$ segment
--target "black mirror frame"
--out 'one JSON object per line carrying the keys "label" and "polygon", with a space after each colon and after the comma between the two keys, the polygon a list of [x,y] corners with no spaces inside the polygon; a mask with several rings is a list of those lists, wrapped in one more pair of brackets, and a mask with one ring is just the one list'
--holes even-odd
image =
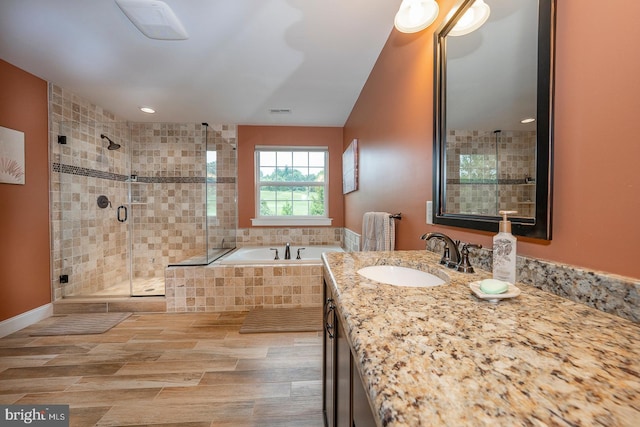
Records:
{"label": "black mirror frame", "polygon": [[[537,131],[536,154],[536,206],[534,219],[514,217],[510,219],[512,223],[512,234],[551,241],[552,234],[553,144],[555,37],[555,16],[556,0],[538,0],[538,60],[537,83]],[[433,184],[434,204],[433,221],[436,224],[487,231],[498,231],[499,217],[451,213],[444,212],[446,196],[446,181],[444,176],[446,131],[446,97],[444,96],[446,84],[446,36],[465,11],[470,7],[474,0],[463,0],[456,11],[448,21],[443,24],[435,34],[434,61],[434,145],[433,156],[434,177]]]}

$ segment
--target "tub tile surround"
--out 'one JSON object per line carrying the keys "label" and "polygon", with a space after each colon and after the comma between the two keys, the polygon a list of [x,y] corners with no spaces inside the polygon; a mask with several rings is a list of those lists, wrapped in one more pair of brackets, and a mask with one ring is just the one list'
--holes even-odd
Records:
{"label": "tub tile surround", "polygon": [[[640,353],[640,325],[549,293],[528,285],[518,284],[523,293],[516,298],[494,303],[476,298],[469,290],[469,282],[491,277],[488,272],[478,270],[476,274],[463,274],[438,266],[440,255],[427,251],[399,251],[395,252],[354,252],[325,254],[325,277],[333,292],[357,366],[379,425],[390,426],[568,425],[636,426],[640,415],[636,355]],[[402,265],[449,276],[449,284],[431,288],[394,287],[363,279],[355,272],[364,266],[381,264]]]}
{"label": "tub tile surround", "polygon": [[208,312],[245,311],[256,307],[269,308],[286,308],[322,306],[322,265],[316,264],[233,266],[223,266],[215,263],[207,266],[187,267],[168,267],[165,272],[167,312]]}
{"label": "tub tile surround", "polygon": [[322,245],[343,246],[343,228],[339,227],[294,227],[290,228],[272,227],[255,227],[251,228],[237,229],[236,247],[251,246],[261,246],[278,245],[283,246],[287,243],[298,246],[311,245]]}
{"label": "tub tile surround", "polygon": [[[271,308],[287,308],[317,306],[322,306],[322,267],[319,260],[313,264],[240,265],[236,266],[222,265],[215,262],[206,266],[182,267],[169,267],[165,269],[167,312],[206,312],[245,311],[256,307]],[[310,227],[306,228],[258,228],[238,229],[237,234],[237,247],[252,246],[270,246],[281,247],[284,254],[284,244],[289,243],[293,246],[326,245],[341,246],[343,229],[327,227]]]}
{"label": "tub tile surround", "polygon": [[348,252],[355,252],[360,251],[360,234],[354,232],[347,228],[345,228],[343,232],[344,234],[344,250]]}

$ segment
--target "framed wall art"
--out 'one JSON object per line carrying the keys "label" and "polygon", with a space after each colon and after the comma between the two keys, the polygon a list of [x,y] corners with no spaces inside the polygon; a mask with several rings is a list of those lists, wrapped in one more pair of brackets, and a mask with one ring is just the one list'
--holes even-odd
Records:
{"label": "framed wall art", "polygon": [[343,194],[346,194],[358,190],[358,140],[354,139],[343,153],[342,161],[343,175]]}
{"label": "framed wall art", "polygon": [[15,184],[25,185],[25,158],[24,133],[22,132],[0,126],[0,183]]}

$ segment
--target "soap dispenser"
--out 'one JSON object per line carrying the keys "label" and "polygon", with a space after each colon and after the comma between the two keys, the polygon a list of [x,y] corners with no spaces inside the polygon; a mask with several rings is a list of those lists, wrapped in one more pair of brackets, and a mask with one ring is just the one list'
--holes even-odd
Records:
{"label": "soap dispenser", "polygon": [[499,224],[499,233],[493,237],[493,278],[499,280],[505,281],[513,284],[516,280],[516,248],[517,240],[511,233],[511,223],[508,219],[508,215],[517,213],[517,211],[498,211],[504,218]]}

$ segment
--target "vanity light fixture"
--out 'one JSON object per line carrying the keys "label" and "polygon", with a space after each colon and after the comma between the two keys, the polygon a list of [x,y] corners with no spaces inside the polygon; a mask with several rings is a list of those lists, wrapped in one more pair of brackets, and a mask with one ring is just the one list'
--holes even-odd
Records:
{"label": "vanity light fixture", "polygon": [[115,0],[116,4],[135,26],[148,38],[160,40],[183,40],[188,39],[188,35],[180,21],[169,6],[162,1],[156,0]]}
{"label": "vanity light fixture", "polygon": [[527,124],[530,123],[535,122],[535,118],[529,117],[530,118],[525,118],[521,120],[522,125],[523,124]]}
{"label": "vanity light fixture", "polygon": [[486,22],[490,15],[490,7],[482,0],[476,0],[471,7],[465,11],[456,24],[447,35],[454,36],[460,36],[468,34],[478,29]]}
{"label": "vanity light fixture", "polygon": [[418,32],[426,28],[433,23],[438,15],[439,7],[435,0],[403,0],[397,13],[394,20],[394,24],[397,30],[404,33],[413,33]]}
{"label": "vanity light fixture", "polygon": [[149,107],[143,106],[144,107],[140,107],[140,110],[145,113],[151,114],[155,113],[155,111],[154,109]]}

